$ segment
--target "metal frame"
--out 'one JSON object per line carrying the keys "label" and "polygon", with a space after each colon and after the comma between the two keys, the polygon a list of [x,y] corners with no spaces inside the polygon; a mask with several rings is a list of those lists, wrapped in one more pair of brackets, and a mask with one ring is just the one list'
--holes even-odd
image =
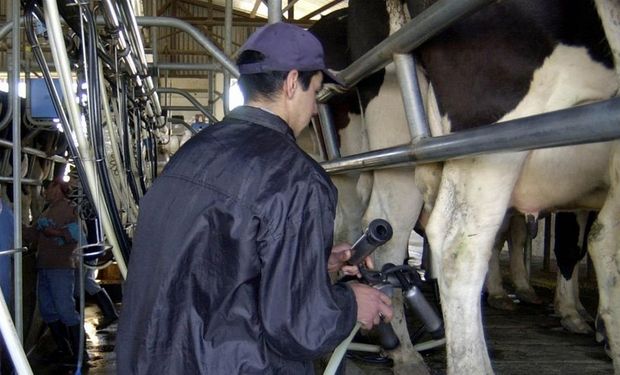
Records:
{"label": "metal frame", "polygon": [[[620,127],[617,122],[620,117],[620,97],[602,102],[505,122],[500,126],[490,124],[484,127],[438,137],[428,137],[429,132],[418,89],[414,62],[403,55],[411,51],[434,35],[462,17],[474,12],[492,1],[488,0],[464,0],[460,1],[440,0],[346,68],[337,74],[349,88],[395,59],[398,76],[401,82],[407,119],[411,133],[411,143],[329,160],[321,164],[328,173],[343,173],[356,170],[369,170],[392,166],[413,165],[494,152],[522,151],[539,148],[608,141],[620,138]],[[335,145],[335,132],[329,123],[324,124],[323,136],[327,145]],[[338,92],[328,87],[317,96],[323,103]],[[593,123],[595,127],[583,127],[582,123]]]}

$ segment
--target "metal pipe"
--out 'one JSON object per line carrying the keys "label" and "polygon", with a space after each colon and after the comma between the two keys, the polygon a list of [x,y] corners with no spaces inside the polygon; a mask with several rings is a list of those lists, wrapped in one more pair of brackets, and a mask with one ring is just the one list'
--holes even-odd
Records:
{"label": "metal pipe", "polygon": [[[10,78],[10,99],[13,109],[12,127],[13,141],[13,147],[12,152],[13,158],[13,210],[15,219],[14,222],[14,247],[18,248],[22,246],[22,222],[21,185],[21,106],[19,94],[20,68],[20,61],[21,35],[19,23],[13,23],[11,59],[12,63]],[[13,261],[14,267],[14,307],[15,327],[18,338],[23,342],[23,311],[22,254],[19,252],[14,255]],[[20,0],[12,0],[12,19],[16,20],[20,18]]]}
{"label": "metal pipe", "polygon": [[[0,27],[0,39],[4,39],[8,33],[12,31],[13,29],[13,21],[11,20],[12,21],[8,21]],[[24,19],[21,15],[18,17],[20,26],[24,23]]]}
{"label": "metal pipe", "polygon": [[122,10],[125,14],[125,19],[129,24],[130,36],[130,40],[133,41],[132,51],[137,54],[139,63],[140,71],[140,75],[147,76],[147,61],[141,36],[133,9],[131,5],[127,0],[119,1]]}
{"label": "metal pipe", "polygon": [[419,84],[416,71],[415,60],[411,54],[395,54],[393,57],[406,116],[412,140],[429,136],[430,132],[422,98],[420,93]]}
{"label": "metal pipe", "polygon": [[330,109],[326,104],[320,103],[318,105],[319,118],[319,122],[322,130],[323,138],[325,143],[328,161],[329,160],[340,158],[340,153],[337,140],[337,133],[334,127],[333,118]]}
{"label": "metal pipe", "polygon": [[282,1],[280,0],[269,0],[268,3],[268,23],[270,24],[280,22],[282,19]]}
{"label": "metal pipe", "polygon": [[[218,121],[216,117],[197,101],[195,97],[194,97],[188,92],[184,90],[173,88],[157,88],[157,92],[161,93],[165,93],[178,94],[183,96],[187,99],[211,121],[212,124]],[[170,109],[169,105],[167,108]]]}
{"label": "metal pipe", "polygon": [[[461,18],[481,8],[494,0],[462,0],[458,1],[448,0],[439,0],[406,24],[396,32],[387,38],[337,74],[339,78],[345,82],[346,86],[351,87],[369,75],[384,67],[392,60],[392,56],[397,53],[407,53],[414,49],[433,36]],[[323,90],[317,99],[324,102],[337,93],[330,90]]]}
{"label": "metal pipe", "polygon": [[208,107],[210,112],[212,113],[214,112],[215,92],[215,84],[214,80],[216,75],[212,70],[208,74]]}
{"label": "metal pipe", "polygon": [[[620,138],[620,127],[617,122],[620,117],[620,98],[615,98],[604,101],[510,121],[499,124],[495,124],[457,133],[436,137],[421,138],[413,143],[364,153],[322,163],[325,170],[329,173],[341,173],[357,170],[369,170],[388,166],[413,165],[495,152],[512,152],[559,146],[608,141]],[[591,124],[594,126],[583,126],[583,124]]]}
{"label": "metal pipe", "polygon": [[[26,178],[21,178],[20,181],[22,185],[31,185],[38,186],[42,185],[42,181],[41,180]],[[14,183],[14,180],[12,176],[0,176],[0,183]]]}
{"label": "metal pipe", "polygon": [[[28,375],[33,373],[26,356],[20,341],[21,339],[11,319],[11,315],[1,290],[0,291],[0,333],[3,339],[10,355],[17,374],[22,375]],[[15,222],[19,222],[21,226],[21,220],[15,220]],[[15,254],[16,256],[19,252]]]}
{"label": "metal pipe", "polygon": [[239,77],[239,73],[235,64],[221,51],[200,31],[188,23],[176,18],[168,17],[157,17],[143,16],[141,17],[136,17],[138,24],[144,26],[173,27],[177,28],[188,33],[216,59],[222,65],[224,69],[230,72],[235,78]]}
{"label": "metal pipe", "polygon": [[[70,99],[73,95],[70,66],[61,26],[56,0],[44,0],[45,12],[45,21],[48,28],[49,39],[53,58],[58,68],[59,75],[61,79],[61,86],[66,105],[71,129],[66,129],[66,134],[70,136],[69,130],[73,131],[76,139],[80,157],[82,158],[86,180],[93,197],[93,203],[103,223],[107,238],[113,247],[113,251],[121,275],[126,279],[127,268],[116,233],[113,227],[110,215],[101,198],[103,195],[100,188],[98,175],[94,165],[94,159],[89,147],[89,142],[82,130],[78,106],[76,102]],[[69,136],[69,142],[73,141]]]}
{"label": "metal pipe", "polygon": [[191,125],[180,119],[174,118],[172,117],[168,120],[173,124],[179,124],[183,126],[189,130],[191,132],[192,136],[198,134],[198,131],[194,129]]}
{"label": "metal pipe", "polygon": [[221,71],[221,65],[217,64],[202,64],[180,63],[153,63],[148,65],[149,67],[156,68],[162,70],[193,70],[214,71]]}
{"label": "metal pipe", "polygon": [[[224,45],[224,52],[229,58],[232,54],[232,12],[233,4],[232,0],[226,0],[225,15],[225,23],[224,28],[225,32]],[[230,95],[230,91],[231,77],[229,71],[224,71],[223,78],[223,111],[224,115],[227,115],[229,111]]]}
{"label": "metal pipe", "polygon": [[[49,160],[60,163],[67,163],[67,160],[64,158],[56,155],[54,156],[49,156],[43,151],[28,147],[21,147],[21,152],[32,155]],[[4,147],[9,148],[13,147],[13,142],[2,139],[0,139],[0,147]]]}
{"label": "metal pipe", "polygon": [[11,121],[12,117],[12,105],[11,100],[8,100],[7,103],[6,113],[4,117],[2,119],[0,123],[0,131],[4,129]]}

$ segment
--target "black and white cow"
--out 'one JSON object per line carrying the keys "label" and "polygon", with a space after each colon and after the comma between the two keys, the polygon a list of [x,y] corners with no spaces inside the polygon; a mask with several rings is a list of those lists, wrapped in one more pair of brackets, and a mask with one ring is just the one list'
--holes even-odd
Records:
{"label": "black and white cow", "polygon": [[[395,236],[385,249],[376,255],[378,264],[402,260],[408,237],[422,207],[421,192],[433,206],[426,230],[433,253],[433,270],[439,281],[446,330],[449,373],[486,374],[493,372],[484,341],[480,305],[480,295],[493,245],[502,220],[510,207],[535,216],[544,210],[563,209],[601,209],[589,242],[600,290],[600,313],[606,325],[616,373],[620,373],[620,266],[618,250],[620,155],[618,141],[514,153],[501,153],[448,161],[441,166],[418,168],[415,179],[422,183],[420,191],[414,189],[414,174],[406,168],[374,171],[371,196],[365,218],[384,217],[395,225]],[[430,84],[422,86],[433,136],[550,111],[608,98],[616,94],[618,85],[610,51],[592,1],[565,1],[507,0],[494,3],[449,28],[420,47],[416,52]],[[365,101],[364,121],[370,150],[406,143],[409,137],[394,69],[391,65],[381,72],[382,78],[359,96]],[[349,0],[349,32],[350,59],[356,59],[408,19],[400,0]],[[397,373],[405,373],[413,354],[406,333],[400,337],[404,345],[393,353]],[[406,332],[404,318],[396,318],[393,323],[398,332]]]}

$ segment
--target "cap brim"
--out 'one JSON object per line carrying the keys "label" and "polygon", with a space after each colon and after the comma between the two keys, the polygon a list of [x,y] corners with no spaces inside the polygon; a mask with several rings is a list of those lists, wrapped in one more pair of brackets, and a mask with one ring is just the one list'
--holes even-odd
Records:
{"label": "cap brim", "polygon": [[334,83],[344,87],[346,87],[346,85],[343,80],[338,77],[335,73],[328,69],[324,69],[322,70],[323,76],[323,83]]}

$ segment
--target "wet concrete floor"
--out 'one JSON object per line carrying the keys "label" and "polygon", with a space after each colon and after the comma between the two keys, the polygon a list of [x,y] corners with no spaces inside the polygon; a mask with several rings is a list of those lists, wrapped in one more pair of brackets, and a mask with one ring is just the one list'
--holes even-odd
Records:
{"label": "wet concrete floor", "polygon": [[[541,305],[518,304],[516,310],[511,312],[501,311],[488,307],[485,302],[483,308],[485,333],[493,367],[497,375],[528,375],[533,374],[568,375],[575,374],[586,375],[613,374],[613,366],[600,345],[596,343],[593,336],[571,334],[561,327],[559,318],[553,315],[553,286],[556,273],[544,271],[537,267],[533,267],[532,280],[537,291],[545,302]],[[96,305],[88,304],[86,314],[87,349],[90,355],[89,367],[82,370],[82,374],[102,375],[115,374],[115,356],[114,349],[116,334],[116,324],[111,325],[108,329],[97,332],[94,327],[102,316]],[[45,335],[29,357],[35,374],[71,374],[76,373],[74,368],[50,364],[42,359],[55,349],[50,337]],[[424,360],[432,375],[446,374],[445,355],[444,346],[422,353]],[[583,277],[581,289],[582,301],[591,314],[595,315],[597,299],[594,280]],[[373,365],[357,361],[349,368],[358,367],[366,375],[393,374],[391,367],[384,365]]]}

